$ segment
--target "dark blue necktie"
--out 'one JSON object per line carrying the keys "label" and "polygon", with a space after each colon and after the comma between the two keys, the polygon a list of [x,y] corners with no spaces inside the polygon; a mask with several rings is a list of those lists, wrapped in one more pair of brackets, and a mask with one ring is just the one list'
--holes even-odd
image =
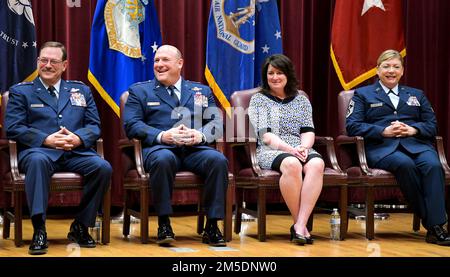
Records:
{"label": "dark blue necktie", "polygon": [[174,86],[170,86],[166,89],[168,89],[169,93],[173,100],[175,104],[175,106],[179,106],[180,102],[179,104],[179,99],[175,92],[175,88]]}
{"label": "dark blue necktie", "polygon": [[49,86],[48,89],[49,93],[52,97],[55,105],[56,103],[57,105],[57,101],[56,90],[53,86]]}

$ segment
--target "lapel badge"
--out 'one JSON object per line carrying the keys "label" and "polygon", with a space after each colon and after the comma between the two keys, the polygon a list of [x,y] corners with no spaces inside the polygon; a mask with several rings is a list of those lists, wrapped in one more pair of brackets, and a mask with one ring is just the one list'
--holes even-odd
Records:
{"label": "lapel badge", "polygon": [[197,91],[196,91],[194,95],[194,104],[197,106],[202,106],[203,104],[203,98],[201,92]]}
{"label": "lapel badge", "polygon": [[412,106],[420,106],[420,102],[418,100],[416,96],[409,96],[409,97],[407,101],[407,105]]}
{"label": "lapel badge", "polygon": [[81,91],[77,88],[71,88],[70,93],[75,93]]}
{"label": "lapel badge", "polygon": [[83,94],[79,92],[79,89],[75,90],[71,90],[70,100],[72,105],[74,106],[87,107],[86,100]]}

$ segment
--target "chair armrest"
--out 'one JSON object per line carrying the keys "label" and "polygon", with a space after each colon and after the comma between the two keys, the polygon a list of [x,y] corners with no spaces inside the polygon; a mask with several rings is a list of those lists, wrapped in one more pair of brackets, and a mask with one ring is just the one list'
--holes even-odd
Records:
{"label": "chair armrest", "polygon": [[99,156],[103,159],[104,159],[104,153],[103,144],[103,140],[104,139],[100,138],[98,140],[97,138],[96,145],[96,151]]}
{"label": "chair armrest", "polygon": [[9,150],[11,174],[14,181],[19,180],[20,180],[20,174],[18,166],[18,157],[17,144],[14,140],[10,140],[8,141],[9,145]]}
{"label": "chair armrest", "polygon": [[338,163],[334,144],[334,141],[332,137],[315,136],[315,144],[318,145],[322,145],[326,146],[326,150],[328,158],[331,164],[331,167],[337,172],[342,175],[345,175]]}
{"label": "chair armrest", "polygon": [[143,163],[142,146],[141,141],[137,139],[132,139],[131,141],[134,147],[134,152],[136,168],[141,178],[148,178],[148,176],[145,171]]}
{"label": "chair armrest", "polygon": [[450,168],[447,162],[443,143],[443,139],[441,136],[437,136],[435,137],[436,141],[436,146],[440,162],[441,162],[442,166],[445,170],[450,171]]}
{"label": "chair armrest", "polygon": [[254,141],[249,141],[248,144],[250,154],[250,158],[252,166],[253,173],[260,177],[262,176],[262,171],[257,161],[256,152],[256,140]]}
{"label": "chair armrest", "polygon": [[227,139],[227,144],[232,148],[239,146],[244,146],[248,148],[250,157],[250,161],[252,165],[252,170],[254,175],[259,177],[262,176],[262,171],[258,164],[256,156],[256,138],[250,137],[232,137]]}
{"label": "chair armrest", "polygon": [[359,163],[360,168],[363,174],[368,175],[372,175],[371,169],[369,167],[367,161],[366,155],[365,153],[364,138],[360,136],[354,136],[352,137],[344,135],[339,135],[336,139],[336,145],[341,148],[343,144],[344,145],[355,144]]}

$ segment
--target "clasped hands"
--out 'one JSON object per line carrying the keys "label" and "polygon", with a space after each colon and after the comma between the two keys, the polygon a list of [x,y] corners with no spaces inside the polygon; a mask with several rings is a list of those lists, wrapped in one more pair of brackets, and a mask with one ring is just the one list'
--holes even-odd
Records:
{"label": "clasped hands", "polygon": [[399,121],[393,121],[395,122],[391,122],[391,125],[385,128],[382,134],[385,137],[402,137],[413,136],[417,134],[417,129]]}
{"label": "clasped hands", "polygon": [[62,149],[60,150],[70,151],[75,148],[81,145],[81,139],[75,134],[64,127],[58,131],[46,137],[43,144],[48,147],[56,149]]}
{"label": "clasped hands", "polygon": [[297,157],[300,161],[305,162],[308,156],[309,151],[308,148],[302,145],[300,145],[292,149],[291,154],[292,154]]}
{"label": "clasped hands", "polygon": [[161,139],[162,143],[170,145],[185,146],[190,146],[202,143],[203,134],[197,130],[189,128],[182,124],[166,131],[162,134]]}

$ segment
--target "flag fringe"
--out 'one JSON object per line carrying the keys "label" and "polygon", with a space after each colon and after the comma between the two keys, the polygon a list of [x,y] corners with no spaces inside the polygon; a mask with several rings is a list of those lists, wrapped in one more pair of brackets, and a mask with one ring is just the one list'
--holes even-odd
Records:
{"label": "flag fringe", "polygon": [[89,69],[88,74],[88,79],[91,83],[96,89],[104,100],[111,108],[118,117],[119,119],[120,117],[120,108],[101,85],[98,81],[97,79],[91,71]]}
{"label": "flag fringe", "polygon": [[[335,55],[332,44],[330,46],[330,54],[332,61],[334,67],[337,75],[342,87],[345,89],[343,90],[349,90],[354,87],[366,80],[376,75],[377,68],[375,67],[367,71],[353,79],[348,82],[345,81],[340,67]],[[404,49],[400,51],[401,56],[404,57],[406,56],[406,48],[404,48]]]}
{"label": "flag fringe", "polygon": [[214,94],[220,103],[222,107],[226,112],[229,117],[231,116],[231,106],[228,100],[225,95],[222,91],[218,84],[217,84],[213,75],[209,69],[208,65],[206,65],[205,70],[205,75],[206,79]]}

